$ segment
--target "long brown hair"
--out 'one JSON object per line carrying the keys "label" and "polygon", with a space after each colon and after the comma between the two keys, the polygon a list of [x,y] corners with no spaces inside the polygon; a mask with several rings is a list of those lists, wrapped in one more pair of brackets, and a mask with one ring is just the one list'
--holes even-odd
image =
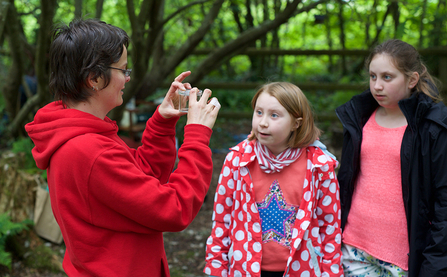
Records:
{"label": "long brown hair", "polygon": [[418,82],[411,92],[412,94],[416,92],[422,92],[434,100],[434,102],[438,102],[442,101],[437,89],[437,85],[440,83],[431,76],[419,53],[412,45],[397,39],[391,39],[393,40],[388,40],[377,46],[373,50],[370,54],[365,64],[368,70],[373,58],[378,54],[383,54],[388,55],[396,68],[408,78],[415,72],[419,73],[419,78]]}

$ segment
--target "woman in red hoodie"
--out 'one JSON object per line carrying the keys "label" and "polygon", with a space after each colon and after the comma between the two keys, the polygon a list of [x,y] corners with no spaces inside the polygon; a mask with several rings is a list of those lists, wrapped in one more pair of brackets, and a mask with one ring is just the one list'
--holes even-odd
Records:
{"label": "woman in red hoodie", "polygon": [[176,170],[172,172],[177,154],[175,144],[175,125],[182,113],[174,105],[177,90],[191,89],[191,84],[181,82],[191,73],[185,71],[175,79],[162,102],[147,123],[142,139],[142,146],[137,149],[131,149],[119,138],[117,124],[106,116],[109,111],[123,103],[123,90],[130,77],[131,70],[127,68],[127,48],[129,39],[126,33],[121,29],[97,20],[75,20],[68,25],[56,28],[50,52],[50,90],[57,100],[38,110],[33,122],[24,126],[35,144],[33,155],[39,168],[46,169],[53,213],[61,229],[66,246],[66,252],[63,264],[64,269],[69,276],[170,276],[161,233],[180,231],[187,227],[199,211],[212,178],[212,162],[209,141],[220,106],[216,98],[207,103],[212,91],[205,89],[200,100],[196,101],[197,89],[192,89],[184,135],[184,141],[178,152],[179,163]]}

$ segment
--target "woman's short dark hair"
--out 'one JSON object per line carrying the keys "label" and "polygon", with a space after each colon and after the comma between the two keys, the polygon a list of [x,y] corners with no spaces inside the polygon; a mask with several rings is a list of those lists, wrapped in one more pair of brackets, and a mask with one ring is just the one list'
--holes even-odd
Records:
{"label": "woman's short dark hair", "polygon": [[68,25],[63,25],[56,28],[53,33],[53,40],[50,49],[50,77],[49,86],[50,92],[54,94],[56,100],[60,100],[66,105],[69,103],[77,103],[87,101],[90,97],[92,93],[92,89],[88,85],[88,78],[92,72],[94,78],[103,78],[105,82],[104,88],[110,83],[111,74],[108,66],[119,61],[122,55],[125,46],[127,49],[129,42],[129,37],[125,31],[117,27],[95,19],[76,19]]}

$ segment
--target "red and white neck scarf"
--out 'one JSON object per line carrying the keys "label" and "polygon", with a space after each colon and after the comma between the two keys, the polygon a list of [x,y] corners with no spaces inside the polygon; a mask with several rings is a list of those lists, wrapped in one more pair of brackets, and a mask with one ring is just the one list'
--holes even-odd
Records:
{"label": "red and white neck scarf", "polygon": [[254,144],[254,150],[259,164],[261,169],[266,173],[272,173],[279,172],[285,167],[296,161],[300,156],[302,152],[302,148],[288,148],[277,156],[274,155],[267,147],[256,141]]}

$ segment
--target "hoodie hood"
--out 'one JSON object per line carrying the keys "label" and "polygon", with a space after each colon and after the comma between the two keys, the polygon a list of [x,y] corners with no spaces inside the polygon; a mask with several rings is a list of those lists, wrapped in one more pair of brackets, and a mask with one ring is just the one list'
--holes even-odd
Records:
{"label": "hoodie hood", "polygon": [[66,109],[59,100],[49,104],[38,110],[33,121],[25,125],[25,129],[35,145],[32,151],[32,153],[37,165],[41,169],[47,169],[51,158],[54,153],[58,148],[69,140],[80,135],[90,134],[100,134],[106,136],[111,136],[117,133],[118,129],[116,122],[111,120],[107,117],[103,120],[91,114],[74,109]]}

